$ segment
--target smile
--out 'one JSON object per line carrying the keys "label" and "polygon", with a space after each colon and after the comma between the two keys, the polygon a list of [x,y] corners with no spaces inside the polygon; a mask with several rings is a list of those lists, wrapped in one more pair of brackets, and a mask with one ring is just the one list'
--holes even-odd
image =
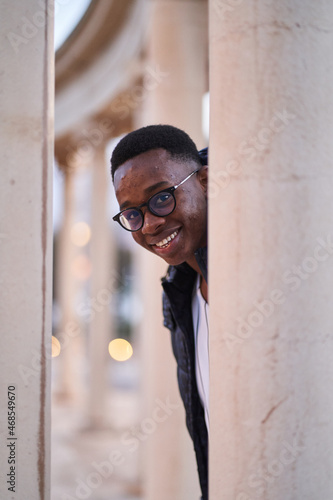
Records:
{"label": "smile", "polygon": [[175,231],[175,232],[170,235],[166,238],[159,242],[155,244],[158,248],[163,248],[167,246],[170,242],[171,241],[177,236],[178,232],[178,230]]}

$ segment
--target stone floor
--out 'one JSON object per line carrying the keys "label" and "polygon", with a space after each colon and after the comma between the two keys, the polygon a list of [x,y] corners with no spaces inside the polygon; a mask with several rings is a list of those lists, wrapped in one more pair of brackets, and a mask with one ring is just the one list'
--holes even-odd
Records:
{"label": "stone floor", "polygon": [[140,469],[140,448],[135,450],[129,446],[130,428],[134,429],[137,423],[139,402],[138,397],[138,391],[132,388],[119,386],[111,390],[107,403],[107,409],[108,421],[104,428],[92,429],[87,426],[87,415],[83,402],[66,401],[55,394],[52,397],[51,471],[51,500],[74,500],[78,499],[101,500],[141,500]]}

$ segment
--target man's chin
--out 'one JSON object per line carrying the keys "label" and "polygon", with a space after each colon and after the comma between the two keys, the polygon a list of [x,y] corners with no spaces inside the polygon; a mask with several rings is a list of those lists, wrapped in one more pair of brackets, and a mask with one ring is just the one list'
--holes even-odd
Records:
{"label": "man's chin", "polygon": [[169,265],[176,266],[181,264],[185,261],[178,258],[168,258],[166,257],[162,259]]}
{"label": "man's chin", "polygon": [[154,248],[151,247],[147,249],[156,256],[164,261],[169,265],[175,266],[178,265],[182,264],[185,260],[186,259],[182,259],[179,255],[162,255],[161,253],[157,252],[156,252]]}

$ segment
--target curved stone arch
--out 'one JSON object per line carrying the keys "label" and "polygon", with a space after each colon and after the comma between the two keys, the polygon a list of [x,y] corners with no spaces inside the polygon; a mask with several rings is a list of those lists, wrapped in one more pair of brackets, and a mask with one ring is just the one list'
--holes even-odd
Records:
{"label": "curved stone arch", "polygon": [[65,43],[61,46],[56,55],[55,78],[56,91],[55,106],[55,133],[56,139],[67,136],[81,128],[82,123],[103,112],[104,108],[109,106],[112,100],[140,76],[141,72],[140,56],[144,45],[147,22],[147,3],[143,0],[121,0],[123,2],[94,0],[81,21]]}

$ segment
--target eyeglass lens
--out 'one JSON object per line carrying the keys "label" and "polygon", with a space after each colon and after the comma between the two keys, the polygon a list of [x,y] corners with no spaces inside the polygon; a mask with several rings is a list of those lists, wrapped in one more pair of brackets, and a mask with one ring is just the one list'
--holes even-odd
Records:
{"label": "eyeglass lens", "polygon": [[[154,215],[161,216],[165,216],[170,214],[174,210],[175,206],[175,198],[171,193],[167,192],[160,192],[150,198],[148,202],[148,208]],[[143,224],[143,215],[142,211],[134,208],[126,210],[121,214],[119,219],[122,226],[126,229],[133,231],[137,230],[141,228]]]}
{"label": "eyeglass lens", "polygon": [[156,215],[168,215],[174,209],[175,205],[175,198],[171,193],[167,192],[160,192],[155,195],[149,200],[148,204],[148,208]]}

